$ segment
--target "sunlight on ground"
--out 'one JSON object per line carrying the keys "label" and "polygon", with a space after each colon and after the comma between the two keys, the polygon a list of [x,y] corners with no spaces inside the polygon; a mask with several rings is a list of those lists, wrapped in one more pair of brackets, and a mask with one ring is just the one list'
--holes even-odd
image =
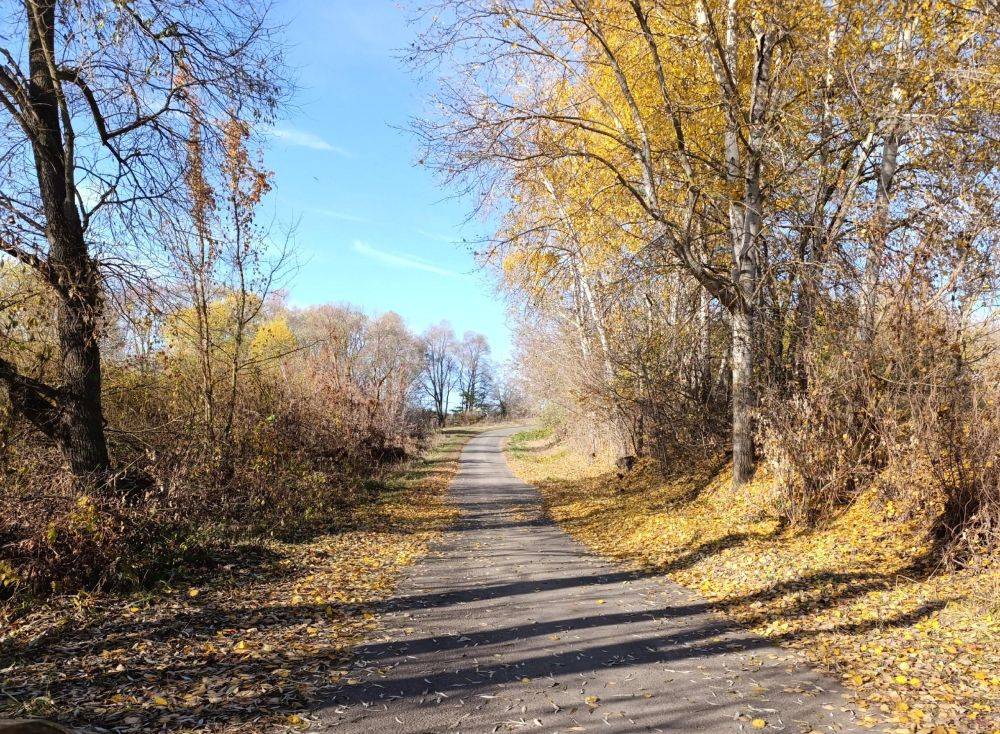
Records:
{"label": "sunlight on ground", "polygon": [[31,614],[5,622],[0,640],[4,659],[19,661],[2,671],[5,697],[0,702],[0,717],[46,716],[77,725],[112,727],[118,731],[145,731],[167,727],[180,730],[257,731],[306,726],[306,708],[347,673],[349,652],[377,622],[377,602],[389,596],[401,569],[424,553],[430,540],[453,520],[458,511],[441,499],[456,469],[461,446],[483,428],[456,428],[439,435],[427,456],[371,488],[369,498],[344,515],[342,529],[303,543],[276,543],[244,549],[209,577],[142,595],[58,597]]}
{"label": "sunlight on ground", "polygon": [[967,572],[927,574],[918,564],[925,547],[919,529],[893,519],[887,510],[862,500],[835,521],[813,532],[782,530],[777,521],[762,514],[748,498],[768,490],[766,479],[734,492],[726,467],[705,466],[665,479],[644,463],[625,479],[617,479],[608,461],[592,461],[561,448],[543,430],[515,435],[509,443],[508,460],[516,474],[541,488],[549,514],[571,533],[602,554],[661,572],[715,602],[717,607],[768,638],[803,650],[811,659],[840,675],[870,713],[862,723],[871,727],[888,720],[891,730],[903,732],[1000,732],[1000,628],[996,615],[997,569],[978,575]]}

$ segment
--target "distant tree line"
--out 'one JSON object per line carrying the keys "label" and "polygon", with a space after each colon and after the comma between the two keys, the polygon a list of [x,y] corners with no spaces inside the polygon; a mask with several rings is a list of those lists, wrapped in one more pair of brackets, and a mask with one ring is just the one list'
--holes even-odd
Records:
{"label": "distant tree line", "polygon": [[22,588],[42,590],[142,582],[174,567],[209,539],[292,535],[328,526],[365,493],[386,465],[418,451],[429,429],[455,411],[468,418],[507,410],[511,402],[482,335],[414,334],[397,314],[366,315],[348,306],[286,307],[281,294],[295,270],[294,233],[262,221],[258,211],[273,182],[262,158],[262,138],[289,93],[279,30],[263,4],[250,0],[135,0],[131,2],[26,0],[6,8],[0,48],[0,560],[0,597]]}
{"label": "distant tree line", "polygon": [[504,374],[490,359],[490,345],[484,335],[468,331],[458,340],[452,328],[446,321],[428,328],[422,336],[425,363],[420,386],[423,397],[433,411],[438,426],[445,426],[450,413],[456,419],[466,421],[487,416],[503,419],[524,414],[524,400],[512,376]]}

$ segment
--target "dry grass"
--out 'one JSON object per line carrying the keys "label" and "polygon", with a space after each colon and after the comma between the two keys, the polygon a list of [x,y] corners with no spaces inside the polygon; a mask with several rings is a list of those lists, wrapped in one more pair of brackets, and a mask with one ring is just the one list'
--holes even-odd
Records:
{"label": "dry grass", "polygon": [[301,543],[272,542],[235,549],[211,574],[140,595],[80,595],[54,597],[24,616],[0,615],[0,668],[3,678],[0,718],[39,715],[86,729],[254,732],[296,728],[308,724],[307,708],[345,675],[351,649],[378,621],[378,602],[389,596],[401,569],[423,553],[430,539],[453,520],[456,510],[442,500],[464,443],[482,428],[450,429],[439,436],[430,452],[381,484],[370,486],[368,498],[346,511],[338,530]]}
{"label": "dry grass", "polygon": [[928,542],[925,529],[903,519],[900,509],[863,498],[831,521],[809,531],[790,531],[761,509],[771,488],[766,477],[735,493],[726,467],[704,465],[665,479],[654,467],[642,466],[624,481],[617,480],[607,464],[590,462],[555,445],[537,432],[513,438],[507,458],[517,475],[541,488],[549,514],[571,533],[602,554],[664,573],[715,602],[718,608],[768,638],[803,650],[811,659],[842,677],[869,713],[864,722],[873,728],[884,722],[899,732],[1000,732],[1000,627],[996,607],[997,567],[987,562],[976,571],[930,573],[925,564]]}

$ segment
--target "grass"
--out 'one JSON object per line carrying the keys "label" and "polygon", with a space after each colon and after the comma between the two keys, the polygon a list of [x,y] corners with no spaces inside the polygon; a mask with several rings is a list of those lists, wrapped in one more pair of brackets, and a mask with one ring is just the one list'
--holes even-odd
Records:
{"label": "grass", "polygon": [[549,516],[600,554],[669,576],[713,601],[718,609],[772,640],[802,650],[810,659],[842,678],[868,713],[862,723],[873,728],[888,723],[890,730],[902,732],[1000,732],[1000,628],[994,606],[983,599],[996,585],[996,565],[973,571],[928,573],[926,563],[927,541],[920,526],[902,519],[899,510],[866,497],[827,524],[809,531],[787,529],[766,511],[768,493],[774,491],[766,476],[747,487],[733,491],[728,467],[706,462],[669,473],[645,462],[621,481],[606,463],[581,457],[552,442],[547,433],[531,432],[512,436],[507,457],[515,473],[541,489]]}
{"label": "grass", "polygon": [[301,728],[308,724],[310,707],[347,674],[351,649],[377,625],[380,603],[390,595],[402,569],[425,553],[429,542],[452,522],[457,511],[443,499],[465,441],[485,428],[452,428],[438,434],[427,454],[372,484],[337,524],[336,530],[298,543],[272,541],[235,547],[213,573],[134,594],[68,595],[52,597],[26,614],[0,616],[0,668],[3,672],[0,717],[42,716],[82,729],[254,732]]}

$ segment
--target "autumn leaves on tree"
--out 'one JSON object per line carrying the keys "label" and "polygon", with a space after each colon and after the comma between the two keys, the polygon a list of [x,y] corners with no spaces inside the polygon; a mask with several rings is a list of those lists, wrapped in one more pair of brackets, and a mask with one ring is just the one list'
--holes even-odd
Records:
{"label": "autumn leaves on tree", "polygon": [[570,425],[602,423],[621,452],[667,455],[678,449],[708,448],[728,429],[735,483],[750,481],[761,458],[783,473],[796,507],[789,514],[806,517],[905,464],[931,466],[945,495],[957,471],[960,495],[980,498],[946,520],[952,536],[997,501],[987,463],[991,439],[957,448],[971,433],[966,410],[995,412],[982,392],[991,379],[989,323],[995,282],[997,36],[995,10],[988,3],[667,1],[465,2],[432,3],[433,25],[412,56],[416,64],[444,64],[446,77],[433,114],[417,124],[430,164],[480,195],[484,207],[506,199],[502,234],[485,255],[533,324],[523,335],[524,364]]}
{"label": "autumn leaves on tree", "polygon": [[140,585],[189,566],[191,549],[238,538],[301,534],[339,523],[347,509],[369,501],[365,482],[423,447],[435,414],[443,425],[452,407],[480,418],[500,402],[485,336],[470,332],[460,341],[445,328],[440,396],[423,395],[420,382],[435,379],[435,333],[415,334],[397,313],[369,315],[347,305],[290,308],[281,294],[295,267],[293,231],[263,222],[258,212],[273,180],[262,160],[263,139],[289,89],[278,28],[265,5],[249,0],[127,2],[27,0],[6,13],[4,39],[24,37],[24,48],[0,48],[0,171],[0,250],[0,495],[0,600],[39,593]]}

